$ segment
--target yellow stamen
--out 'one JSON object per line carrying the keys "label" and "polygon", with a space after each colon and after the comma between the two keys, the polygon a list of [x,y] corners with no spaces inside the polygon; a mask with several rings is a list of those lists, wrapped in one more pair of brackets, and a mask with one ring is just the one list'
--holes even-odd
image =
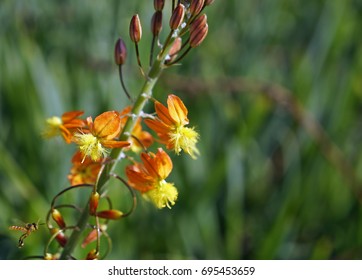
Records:
{"label": "yellow stamen", "polygon": [[159,182],[159,183],[155,188],[149,191],[144,194],[145,198],[150,200],[156,207],[160,209],[165,207],[167,206],[170,210],[172,205],[174,205],[176,200],[177,200],[178,194],[176,187],[175,188],[173,184],[169,183],[168,183],[164,180],[163,180]]}
{"label": "yellow stamen", "polygon": [[94,161],[98,161],[101,157],[105,157],[107,154],[107,152],[98,139],[93,135],[89,133],[85,134],[76,133],[74,136],[75,137],[75,141],[79,146],[79,148],[81,152],[84,157],[82,161],[82,164],[84,161],[86,156],[88,156]]}
{"label": "yellow stamen", "polygon": [[46,123],[47,125],[42,135],[45,138],[51,138],[60,135],[60,131],[59,128],[61,124],[62,126],[62,122],[61,118],[55,116],[47,119],[46,118]]}

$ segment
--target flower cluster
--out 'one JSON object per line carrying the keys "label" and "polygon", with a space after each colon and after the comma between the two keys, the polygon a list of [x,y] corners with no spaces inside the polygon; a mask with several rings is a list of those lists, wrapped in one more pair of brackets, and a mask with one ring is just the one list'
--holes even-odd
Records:
{"label": "flower cluster", "polygon": [[[68,178],[71,186],[58,193],[54,198],[47,216],[46,223],[52,235],[50,242],[55,239],[64,250],[60,255],[49,254],[46,249],[44,259],[71,258],[74,245],[67,245],[80,236],[76,231],[81,232],[90,227],[90,231],[81,244],[83,248],[97,240],[96,248],[88,252],[86,259],[99,259],[100,236],[110,239],[107,233],[107,224],[109,220],[118,220],[131,214],[136,205],[137,197],[136,192],[159,209],[170,208],[175,204],[178,197],[178,191],[174,184],[167,181],[173,167],[173,162],[166,149],[178,155],[185,153],[195,160],[200,153],[196,146],[200,136],[193,127],[189,126],[188,109],[180,98],[172,93],[167,96],[167,106],[152,97],[152,90],[162,71],[183,59],[191,49],[198,47],[204,40],[208,31],[207,16],[201,13],[205,7],[211,4],[213,0],[204,0],[172,1],[169,25],[170,32],[163,43],[159,42],[159,35],[162,29],[164,0],[154,0],[154,11],[150,24],[153,37],[149,59],[150,68],[146,71],[142,66],[138,46],[142,38],[142,25],[138,14],[132,17],[129,29],[130,38],[134,46],[139,69],[145,80],[138,96],[134,99],[127,89],[123,79],[122,70],[127,57],[126,43],[120,37],[116,42],[114,50],[114,58],[119,71],[121,86],[132,104],[122,109],[103,112],[96,116],[83,118],[84,111],[73,111],[64,113],[61,117],[52,117],[47,119],[43,136],[47,138],[61,136],[67,144],[74,144],[78,147],[71,160],[72,164]],[[106,182],[111,178],[117,179],[129,190],[133,202],[130,211],[121,211],[114,208],[112,201],[105,190]],[[58,198],[65,193],[77,189],[91,189],[87,207],[81,207],[71,204],[57,204]],[[88,215],[81,215],[76,225],[67,225],[60,208],[70,208]],[[115,165],[121,161],[127,161],[123,175],[113,173]],[[146,102],[154,102],[154,112],[148,113],[143,112]],[[66,231],[72,231],[75,235],[68,235]],[[90,216],[94,220],[93,224],[88,221]],[[157,47],[159,47],[158,54],[154,55]],[[86,223],[81,219],[87,219]]]}
{"label": "flower cluster", "polygon": [[[168,108],[159,102],[155,101],[156,116],[149,114],[143,118],[138,117],[134,124],[132,132],[127,141],[117,140],[129,117],[134,118],[131,112],[132,108],[128,106],[122,112],[108,111],[97,116],[93,121],[92,117],[88,117],[84,120],[79,118],[83,112],[77,111],[64,113],[62,118],[53,116],[45,121],[48,125],[43,134],[48,138],[59,135],[63,136],[66,143],[74,143],[79,146],[71,161],[73,165],[68,176],[70,183],[74,185],[95,183],[102,165],[107,163],[109,149],[116,148],[122,148],[126,151],[131,150],[135,153],[143,151],[141,158],[145,167],[140,169],[137,162],[126,170],[158,170],[158,168],[169,170],[155,177],[154,173],[148,171],[150,177],[165,179],[172,170],[172,162],[168,155],[160,147],[155,155],[146,150],[155,142],[154,137],[142,128],[142,119],[159,137],[157,142],[164,144],[167,149],[172,150],[178,155],[183,151],[195,159],[199,152],[196,146],[199,136],[193,127],[187,127],[189,121],[187,116],[188,110],[180,98],[172,94],[167,99]],[[136,184],[138,176],[142,182],[145,172],[132,173],[127,171],[130,185],[145,194],[160,185],[155,181],[145,189],[142,184]],[[163,208],[166,204],[158,202],[154,199],[151,199],[158,208]],[[148,193],[146,197],[156,197]],[[159,188],[158,192],[166,188]],[[174,204],[175,197],[170,204]]]}

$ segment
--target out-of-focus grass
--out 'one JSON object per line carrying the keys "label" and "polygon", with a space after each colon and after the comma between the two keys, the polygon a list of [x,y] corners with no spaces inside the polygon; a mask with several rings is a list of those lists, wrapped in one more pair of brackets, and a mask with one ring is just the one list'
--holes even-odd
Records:
{"label": "out-of-focus grass", "polygon": [[[112,259],[301,259],[361,258],[362,228],[361,206],[338,169],[323,156],[322,150],[283,106],[271,102],[260,92],[205,87],[195,94],[187,77],[199,78],[206,84],[229,78],[246,77],[258,83],[267,81],[287,87],[304,107],[322,126],[343,152],[361,180],[362,163],[360,155],[362,79],[362,43],[360,34],[362,5],[360,1],[257,1],[217,1],[208,9],[209,33],[205,42],[185,59],[182,66],[169,70],[154,91],[156,97],[165,102],[167,92],[173,92],[182,97],[189,109],[191,123],[200,133],[200,158],[194,161],[186,157],[175,157],[172,179],[179,188],[179,200],[172,210],[157,210],[143,201],[131,216],[119,222],[111,223],[109,231],[113,241]],[[113,63],[113,44],[120,35],[126,40],[129,51],[125,78],[131,92],[137,93],[141,77],[137,72],[136,62],[128,37],[128,22],[134,13],[140,13],[145,35],[140,45],[142,58],[147,59],[150,45],[149,22],[152,15],[152,4],[141,1],[102,1],[89,3],[84,1],[6,1],[0,3],[0,188],[0,259],[12,259],[41,254],[49,234],[42,228],[26,240],[26,246],[20,251],[15,247],[18,235],[7,230],[15,218],[29,222],[44,218],[52,197],[68,184],[66,179],[74,147],[65,146],[61,141],[44,141],[40,136],[44,118],[80,108],[88,115],[95,115],[107,109],[121,109],[127,102],[118,82],[117,70]],[[185,82],[184,90],[173,90],[174,76]],[[121,207],[124,197],[117,202]]]}

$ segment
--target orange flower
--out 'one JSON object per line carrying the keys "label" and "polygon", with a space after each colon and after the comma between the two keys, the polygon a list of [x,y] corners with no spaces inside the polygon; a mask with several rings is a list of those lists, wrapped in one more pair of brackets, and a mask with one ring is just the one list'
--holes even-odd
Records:
{"label": "orange flower", "polygon": [[178,195],[177,190],[172,183],[165,182],[173,167],[170,157],[160,147],[156,154],[152,153],[141,153],[141,159],[144,164],[138,163],[126,167],[126,174],[129,180],[129,184],[134,188],[142,193],[144,197],[152,202],[159,209],[166,207],[171,208],[170,205],[174,205]]}
{"label": "orange flower", "polygon": [[82,115],[84,111],[70,111],[72,112],[67,112],[63,114],[61,118],[56,116],[51,117],[46,120],[47,126],[45,130],[42,134],[44,138],[51,138],[56,136],[61,135],[68,144],[71,143],[72,137],[73,137],[73,133],[77,131],[77,130],[86,126],[86,122],[83,120],[77,118]]}
{"label": "orange flower", "polygon": [[[141,119],[142,118],[139,118],[136,123],[132,131],[131,135],[134,136],[129,139],[129,140],[131,144],[130,148],[133,152],[138,153],[145,148],[147,148],[151,146],[153,142],[153,138],[151,134],[148,132],[142,130]],[[122,125],[121,125],[123,128],[131,112],[131,106],[127,106],[121,113],[121,119]]]}
{"label": "orange flower", "polygon": [[84,162],[86,156],[89,156],[93,161],[97,161],[103,156],[104,158],[107,154],[106,148],[121,148],[129,146],[131,144],[127,141],[121,141],[113,140],[120,134],[121,128],[121,121],[120,114],[115,111],[108,111],[103,113],[95,118],[94,123],[91,117],[87,117],[87,121],[89,128],[89,132],[85,133],[75,133],[74,136],[73,141],[80,146],[79,148],[83,156],[82,162]]}
{"label": "orange flower", "polygon": [[167,100],[168,108],[167,108],[158,101],[155,102],[155,108],[158,118],[145,120],[146,124],[157,133],[162,142],[166,144],[167,149],[173,149],[177,155],[183,150],[187,153],[194,159],[199,152],[196,146],[199,136],[197,132],[192,128],[186,127],[186,125],[190,123],[187,117],[188,111],[186,107],[179,97],[173,95],[169,95]]}
{"label": "orange flower", "polygon": [[68,176],[68,180],[70,181],[71,185],[86,184],[94,184],[96,181],[97,177],[102,165],[101,160],[94,162],[89,158],[85,158],[83,161],[83,157],[84,157],[80,151],[77,151],[74,155],[72,159],[72,163],[73,165]]}

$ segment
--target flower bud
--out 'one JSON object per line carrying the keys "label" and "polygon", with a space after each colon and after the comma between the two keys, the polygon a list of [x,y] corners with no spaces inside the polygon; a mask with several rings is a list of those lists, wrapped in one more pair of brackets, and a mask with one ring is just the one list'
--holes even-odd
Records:
{"label": "flower bud", "polygon": [[204,39],[205,39],[208,32],[208,24],[204,25],[204,26],[194,30],[194,32],[190,34],[190,45],[193,49],[194,48],[200,45]]}
{"label": "flower bud", "polygon": [[120,37],[116,42],[114,52],[115,61],[117,65],[123,65],[125,62],[127,54],[127,51],[126,46],[124,42]]}
{"label": "flower bud", "polygon": [[47,252],[44,256],[44,260],[53,260],[57,259],[55,255],[48,253]]}
{"label": "flower bud", "polygon": [[185,13],[185,9],[184,5],[180,4],[173,10],[173,11],[169,22],[171,30],[174,30],[178,28],[181,24],[184,18]]}
{"label": "flower bud", "polygon": [[84,248],[89,244],[95,241],[96,239],[97,241],[97,229],[92,229],[94,230],[90,231],[88,235],[86,236],[81,245],[82,248]]}
{"label": "flower bud", "polygon": [[60,230],[57,228],[51,228],[50,231],[52,235],[56,234],[58,232],[60,233],[58,233],[55,238],[59,244],[63,247],[65,246],[67,242],[67,238],[63,232],[60,232]]}
{"label": "flower bud", "polygon": [[173,43],[171,48],[169,52],[169,59],[166,60],[167,63],[172,62],[177,56],[177,55],[181,48],[182,44],[182,39],[179,37],[177,37]]}
{"label": "flower bud", "polygon": [[204,5],[207,6],[213,4],[214,0],[205,0],[205,1]]}
{"label": "flower bud", "polygon": [[89,206],[89,211],[90,215],[95,215],[98,205],[99,201],[99,198],[100,196],[98,192],[92,192],[90,199]]}
{"label": "flower bud", "polygon": [[95,249],[93,249],[87,254],[86,259],[87,260],[97,260],[99,257],[99,252]]}
{"label": "flower bud", "polygon": [[154,36],[158,36],[162,28],[162,12],[160,11],[156,11],[153,15],[151,22],[151,29],[152,33]]}
{"label": "flower bud", "polygon": [[206,14],[202,14],[202,15],[196,18],[192,23],[190,27],[190,33],[192,33],[196,31],[194,30],[202,27],[205,26],[207,22],[207,18]]}
{"label": "flower bud", "polygon": [[192,17],[193,16],[199,14],[202,9],[204,5],[205,0],[192,0],[190,6],[189,10]]}
{"label": "flower bud", "polygon": [[137,14],[132,17],[130,24],[129,32],[131,40],[135,43],[137,43],[141,40],[142,34],[142,28],[138,14]]}
{"label": "flower bud", "polygon": [[123,216],[123,212],[122,212],[118,210],[110,209],[112,210],[106,210],[98,212],[97,211],[97,216],[100,218],[110,219],[111,220],[115,220],[121,218]]}
{"label": "flower bud", "polygon": [[165,0],[154,0],[154,9],[157,11],[162,11],[165,3]]}
{"label": "flower bud", "polygon": [[[84,239],[81,245],[82,248],[84,248],[89,244],[97,240],[97,229],[95,228],[93,229],[92,229]],[[100,226],[99,231],[99,236],[101,236],[103,232],[105,232],[107,230],[107,226],[108,225],[104,224]]]}
{"label": "flower bud", "polygon": [[66,225],[64,220],[60,212],[56,209],[52,209],[52,216],[53,220],[57,223],[60,228],[65,228]]}

